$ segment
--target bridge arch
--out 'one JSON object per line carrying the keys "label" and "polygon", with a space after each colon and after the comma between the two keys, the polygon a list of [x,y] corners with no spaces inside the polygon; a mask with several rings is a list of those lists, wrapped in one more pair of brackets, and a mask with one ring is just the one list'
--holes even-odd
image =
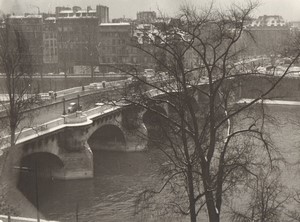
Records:
{"label": "bridge arch", "polygon": [[35,172],[36,170],[38,178],[39,177],[50,178],[56,177],[57,174],[60,174],[64,167],[64,164],[62,159],[58,156],[52,153],[48,152],[33,152],[22,157],[20,161],[21,173],[23,168],[24,169],[29,169],[26,171],[31,172]]}
{"label": "bridge arch", "polygon": [[151,107],[152,108],[145,111],[142,117],[144,124],[148,125],[152,124],[156,124],[160,122],[163,117],[159,114],[167,115],[167,111],[162,107],[158,105],[154,105]]}
{"label": "bridge arch", "polygon": [[122,129],[118,126],[113,124],[106,124],[101,126],[97,129],[91,134],[88,139],[88,143],[90,147],[93,151],[101,150],[116,151],[122,151],[126,150],[126,143],[125,134]]}

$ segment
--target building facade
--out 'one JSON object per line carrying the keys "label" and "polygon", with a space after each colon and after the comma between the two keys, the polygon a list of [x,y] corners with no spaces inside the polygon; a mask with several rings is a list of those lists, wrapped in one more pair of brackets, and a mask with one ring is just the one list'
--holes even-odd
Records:
{"label": "building facade", "polygon": [[155,22],[156,18],[157,18],[156,16],[156,12],[154,11],[142,11],[137,13],[137,23],[151,23]]}
{"label": "building facade", "polygon": [[99,22],[102,23],[108,23],[109,21],[109,7],[101,5],[97,5],[96,8],[96,15],[99,19]]}
{"label": "building facade", "polygon": [[290,26],[285,22],[281,16],[275,15],[263,15],[265,16],[260,16],[256,19],[251,22],[245,29],[241,38],[239,42],[239,47],[245,48],[244,52],[245,54],[254,56],[259,55],[276,55],[280,54],[284,49],[284,45],[285,45],[290,33]]}
{"label": "building facade", "polygon": [[39,72],[43,72],[43,20],[41,15],[28,15],[26,16],[10,16],[7,21],[11,27],[21,33],[25,40],[24,44],[27,44],[28,49],[24,57],[26,64],[30,65],[30,69],[28,68],[33,73]]}
{"label": "building facade", "polygon": [[73,66],[81,65],[82,66],[88,66],[92,65],[96,62],[97,58],[96,41],[96,31],[98,23],[98,19],[95,17],[57,17],[57,33],[58,54],[59,68],[60,72],[73,73]]}
{"label": "building facade", "polygon": [[56,18],[54,17],[49,17],[45,19],[44,18],[43,33],[43,72],[46,73],[57,73],[58,71],[58,52],[57,37],[57,33]]}
{"label": "building facade", "polygon": [[132,55],[132,50],[130,44],[132,33],[132,27],[130,23],[101,23],[98,27],[97,39],[98,45],[99,60],[100,68],[100,72],[118,71],[114,67],[118,64],[126,64],[134,62],[135,60]]}

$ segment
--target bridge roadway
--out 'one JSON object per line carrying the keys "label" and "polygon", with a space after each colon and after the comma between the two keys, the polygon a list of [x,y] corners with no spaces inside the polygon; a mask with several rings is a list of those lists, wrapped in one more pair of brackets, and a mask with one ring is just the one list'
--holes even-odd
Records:
{"label": "bridge roadway", "polygon": [[[93,177],[93,155],[88,143],[88,139],[98,130],[102,127],[113,126],[122,134],[125,144],[121,149],[124,151],[136,151],[143,150],[147,144],[147,130],[141,118],[144,111],[137,107],[122,103],[115,104],[107,104],[100,106],[94,107],[85,111],[79,111],[71,114],[63,115],[55,119],[41,124],[26,128],[20,132],[16,133],[17,142],[14,148],[14,153],[13,160],[17,166],[22,160],[28,156],[40,153],[47,153],[61,162],[59,169],[55,169],[51,172],[52,178],[63,179],[77,179]],[[9,142],[11,136],[7,135],[0,140],[1,151],[5,152],[11,148]],[[157,90],[148,90],[149,96],[155,96],[161,93]],[[109,144],[109,150],[120,149],[117,145]],[[127,127],[124,123],[124,118],[128,124],[134,123],[132,127]],[[46,115],[49,113],[44,113],[42,117]],[[125,111],[130,108],[129,112]]]}
{"label": "bridge roadway", "polygon": [[[80,105],[82,105],[83,111],[94,107],[96,102],[101,102],[101,95],[106,94],[111,94],[116,93],[116,89],[120,88],[124,86],[125,82],[124,80],[119,80],[121,81],[106,82],[106,86],[107,87],[103,88],[101,83],[94,83],[94,86],[90,85],[84,86],[84,90],[82,90],[82,87],[76,87],[60,91],[57,91],[57,98],[49,98],[49,100],[45,100],[42,104],[36,107],[32,108],[29,112],[34,112],[30,119],[23,120],[20,124],[18,128],[22,129],[25,127],[29,127],[36,126],[49,121],[59,118],[63,113],[63,99],[65,99],[65,110],[68,107],[70,102],[77,102],[77,95],[81,96],[80,97]],[[2,111],[2,116],[1,119],[7,118],[5,116],[5,111],[2,106],[2,110],[0,110],[0,114]],[[8,131],[1,129],[1,136],[8,134]]]}
{"label": "bridge roadway", "polygon": [[[45,134],[53,132],[66,127],[75,126],[79,126],[92,123],[91,119],[93,119],[96,117],[100,117],[103,115],[109,115],[119,110],[128,105],[121,102],[115,102],[114,104],[110,103],[111,104],[104,104],[100,106],[95,107],[85,111],[76,112],[71,114],[61,115],[61,109],[59,113],[55,113],[59,118],[45,122],[44,118],[50,114],[44,113],[39,116],[39,121],[44,121],[41,124],[35,125],[31,127],[26,128],[21,131],[16,133],[17,140],[17,144],[36,138]],[[0,149],[7,148],[10,136],[6,135],[1,138]],[[154,89],[147,91],[148,96],[153,97],[164,94],[162,93],[164,92]],[[8,142],[2,142],[6,140]]]}

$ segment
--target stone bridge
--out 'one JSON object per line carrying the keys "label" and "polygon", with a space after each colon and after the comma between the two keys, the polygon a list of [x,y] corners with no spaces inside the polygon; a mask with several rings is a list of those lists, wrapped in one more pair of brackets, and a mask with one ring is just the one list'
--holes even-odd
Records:
{"label": "stone bridge", "polygon": [[[85,112],[77,112],[60,118],[33,128],[27,129],[20,133],[14,152],[15,165],[26,165],[35,156],[39,158],[52,159],[51,173],[51,177],[59,179],[70,179],[89,178],[93,177],[93,154],[91,149],[89,143],[93,144],[97,149],[125,151],[140,151],[146,148],[147,142],[147,130],[142,120],[142,116],[144,111],[137,107],[131,106],[115,106],[106,105],[94,108]],[[9,142],[9,137],[4,138]],[[11,149],[9,146],[5,148]]]}
{"label": "stone bridge", "polygon": [[[126,104],[120,104],[118,105],[104,105],[90,109],[84,112],[78,112],[63,116],[60,118],[23,131],[17,135],[19,137],[16,146],[12,148],[6,145],[6,149],[13,149],[14,157],[13,161],[15,166],[25,166],[32,167],[33,162],[38,162],[44,164],[49,161],[47,169],[39,169],[41,175],[47,174],[56,179],[74,179],[89,178],[93,177],[93,150],[100,149],[105,150],[128,151],[139,151],[144,150],[147,146],[147,138],[148,132],[144,122],[144,117],[148,111],[144,110],[137,106]],[[151,90],[147,92],[151,97],[160,96],[160,92],[156,90]],[[159,109],[167,115],[170,111],[167,105],[161,105]],[[193,99],[196,107],[199,107],[200,96],[196,95]],[[10,140],[9,135],[5,139]]]}

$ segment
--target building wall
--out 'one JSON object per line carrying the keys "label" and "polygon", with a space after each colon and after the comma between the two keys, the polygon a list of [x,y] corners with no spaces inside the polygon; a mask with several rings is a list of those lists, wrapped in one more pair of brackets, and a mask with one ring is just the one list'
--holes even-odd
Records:
{"label": "building wall", "polygon": [[132,57],[132,50],[129,45],[131,40],[132,26],[128,23],[106,23],[102,24],[99,24],[98,28],[97,37],[99,58],[100,68],[100,72],[116,71],[115,69],[108,66],[113,66],[118,64],[122,64],[131,63]]}
{"label": "building wall", "polygon": [[242,35],[238,44],[238,47],[247,49],[243,52],[247,55],[272,55],[281,54],[287,41],[290,34],[290,27],[283,20],[282,16],[261,16],[255,20],[249,25],[246,28]]}
{"label": "building wall", "polygon": [[109,8],[106,6],[101,5],[97,5],[96,8],[96,15],[99,19],[99,22],[102,23],[108,23],[109,21]]}
{"label": "building wall", "polygon": [[95,63],[97,61],[96,38],[96,32],[98,21],[97,17],[83,18],[57,18],[57,25],[58,33],[57,37],[58,49],[58,54],[59,66],[60,70],[69,73],[73,73],[72,67],[76,65],[91,65],[91,63]]}
{"label": "building wall", "polygon": [[43,71],[47,73],[49,72],[53,73],[57,72],[58,58],[57,38],[57,34],[56,19],[54,18],[52,19],[48,19],[44,20],[43,33]]}
{"label": "building wall", "polygon": [[27,53],[25,56],[25,63],[30,64],[32,72],[42,72],[43,60],[43,23],[42,16],[34,16],[30,15],[28,16],[12,16],[7,20],[11,26],[12,27],[20,32],[23,36],[26,42],[28,49]]}

